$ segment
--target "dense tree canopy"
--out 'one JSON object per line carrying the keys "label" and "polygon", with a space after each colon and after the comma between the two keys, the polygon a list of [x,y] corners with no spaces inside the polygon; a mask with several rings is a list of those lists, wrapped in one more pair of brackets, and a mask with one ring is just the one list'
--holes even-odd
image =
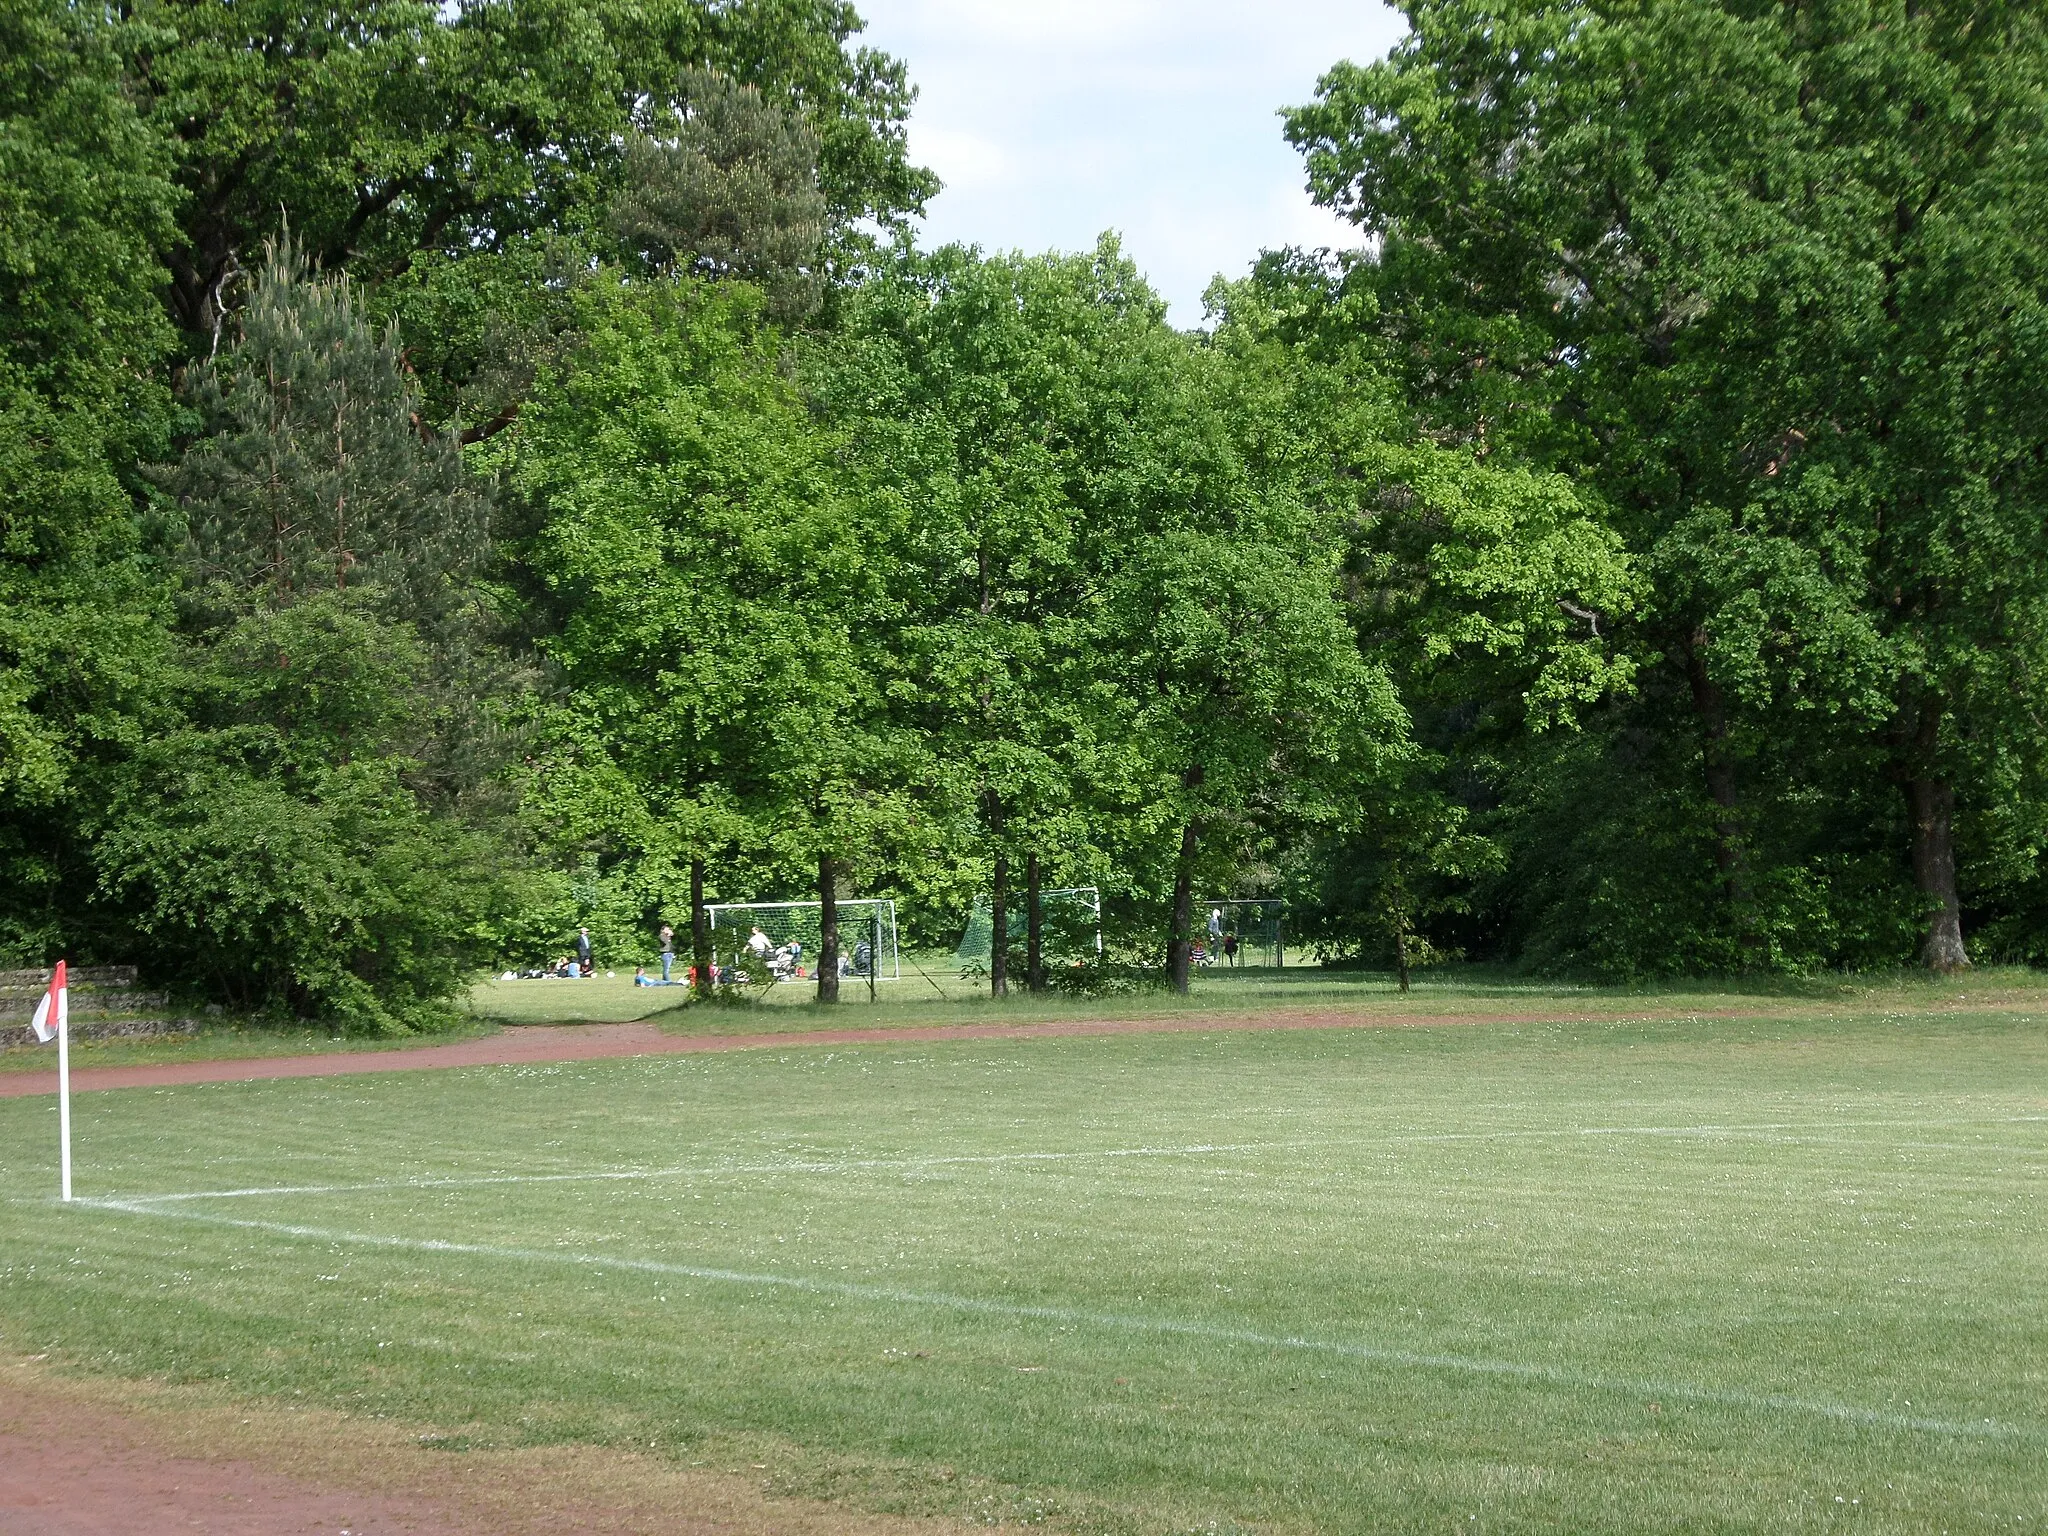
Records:
{"label": "dense tree canopy", "polygon": [[157,453],[169,425],[169,390],[157,367],[171,340],[157,301],[158,255],[173,236],[169,151],[139,119],[121,84],[120,57],[132,36],[39,0],[0,5],[0,948],[38,955],[74,939],[93,879],[76,817],[94,799],[96,770],[143,730],[164,650],[165,594],[147,556],[134,498],[136,462]]}
{"label": "dense tree canopy", "polygon": [[[1294,934],[1330,962],[1411,968],[1453,956],[1608,975],[2048,959],[2048,744],[2039,679],[2047,672],[2048,28],[2036,7],[1688,0],[1409,0],[1410,35],[1380,62],[1337,65],[1286,122],[1316,195],[1360,228],[1350,253],[1276,252],[1213,287],[1203,328],[1179,331],[1113,236],[1075,255],[918,249],[913,224],[938,182],[909,159],[907,66],[866,47],[843,0],[153,1],[115,13],[0,1],[0,959],[133,961],[190,999],[372,1031],[431,1027],[480,966],[542,959],[587,924],[611,958],[646,953],[659,923],[702,925],[706,899],[813,896],[824,911],[819,994],[835,994],[835,903],[888,892],[919,942],[948,944],[980,901],[994,918],[989,986],[1188,984],[1201,897],[1284,898]],[[1108,899],[1105,961],[1055,975],[1040,945],[1043,889],[1097,885]]]}
{"label": "dense tree canopy", "polygon": [[906,160],[904,126],[911,98],[900,63],[848,43],[859,23],[843,0],[660,0],[638,5],[572,0],[482,0],[445,9],[411,0],[358,0],[334,9],[285,1],[166,0],[143,7],[131,57],[132,83],[175,158],[183,238],[169,251],[171,312],[187,331],[210,332],[224,311],[223,288],[289,223],[322,267],[376,279],[403,272],[420,256],[503,252],[531,239],[600,230],[634,135],[690,110],[689,84],[714,70],[803,115],[816,142],[819,177],[831,217],[841,228],[865,218],[893,224],[918,211],[936,183]]}
{"label": "dense tree canopy", "polygon": [[[2039,478],[2048,428],[2036,372],[2048,36],[2034,7],[1787,6],[1665,0],[1649,5],[1417,3],[1410,37],[1383,63],[1334,70],[1318,102],[1289,118],[1319,194],[1357,219],[1375,243],[1338,281],[1425,419],[1487,452],[1556,467],[1598,491],[1650,579],[1642,609],[1612,628],[1642,673],[1602,723],[1604,803],[1569,812],[1591,837],[1652,835],[1671,855],[1643,892],[1637,965],[1676,935],[1671,903],[1719,909],[1685,937],[1688,964],[1862,961],[1896,951],[1895,904],[1869,900],[1904,845],[1926,920],[1923,955],[1938,967],[1966,963],[1961,906],[2033,879],[2041,788],[2036,702],[2045,555]],[[1587,945],[1612,919],[1550,912]],[[1551,771],[1585,773],[1584,744],[1573,743]]]}

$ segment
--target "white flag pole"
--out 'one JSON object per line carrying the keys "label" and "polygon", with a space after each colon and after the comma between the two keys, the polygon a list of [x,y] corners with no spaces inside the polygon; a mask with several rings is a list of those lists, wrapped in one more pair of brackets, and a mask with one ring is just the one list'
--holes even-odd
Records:
{"label": "white flag pole", "polygon": [[34,1011],[30,1026],[38,1041],[47,1043],[54,1037],[59,1045],[59,1080],[61,1199],[66,1202],[72,1201],[68,1014],[68,980],[66,962],[60,958],[53,967],[47,992]]}
{"label": "white flag pole", "polygon": [[68,991],[59,994],[58,1013],[58,1035],[60,1090],[60,1134],[61,1200],[67,1203],[72,1200],[72,1165],[68,1030]]}
{"label": "white flag pole", "polygon": [[68,1014],[68,979],[66,963],[60,957],[53,969],[47,994],[36,1010],[32,1022],[33,1031],[40,1040],[47,1042],[53,1031],[59,1047],[59,1080],[61,1199],[67,1203],[72,1199]]}

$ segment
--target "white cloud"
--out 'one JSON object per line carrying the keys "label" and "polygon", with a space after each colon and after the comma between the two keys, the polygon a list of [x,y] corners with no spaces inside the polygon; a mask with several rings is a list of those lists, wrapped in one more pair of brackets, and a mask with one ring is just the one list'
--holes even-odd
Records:
{"label": "white cloud", "polygon": [[948,181],[925,223],[924,242],[968,241],[999,249],[1086,248],[1105,227],[1123,231],[1127,248],[1172,304],[1176,324],[1200,320],[1200,294],[1216,272],[1241,273],[1264,247],[1352,243],[1349,229],[1308,202],[1300,159],[1282,138],[1278,109],[1311,100],[1318,75],[1340,58],[1376,58],[1401,34],[1401,18],[1373,0],[1272,0],[1258,6],[1195,0],[865,0],[866,41],[904,58],[921,94],[911,125],[911,151]]}
{"label": "white cloud", "polygon": [[971,191],[1014,182],[1021,162],[1000,143],[988,137],[919,125],[912,132],[911,153],[916,162],[936,171],[952,191]]}
{"label": "white cloud", "polygon": [[1038,0],[1034,3],[950,3],[946,0],[906,0],[887,9],[924,31],[952,37],[1010,45],[1065,47],[1131,39],[1156,29],[1172,8],[1153,0]]}

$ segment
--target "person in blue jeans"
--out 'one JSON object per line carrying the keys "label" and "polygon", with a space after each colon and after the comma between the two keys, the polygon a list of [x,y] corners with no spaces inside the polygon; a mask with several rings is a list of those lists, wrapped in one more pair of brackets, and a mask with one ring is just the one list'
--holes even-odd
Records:
{"label": "person in blue jeans", "polygon": [[668,983],[671,978],[671,969],[674,959],[674,932],[670,924],[664,923],[659,928],[661,975],[663,983]]}

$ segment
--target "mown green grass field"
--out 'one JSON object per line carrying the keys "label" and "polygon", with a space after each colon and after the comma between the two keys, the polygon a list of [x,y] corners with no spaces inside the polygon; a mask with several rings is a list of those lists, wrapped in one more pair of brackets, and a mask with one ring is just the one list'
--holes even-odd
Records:
{"label": "mown green grass field", "polygon": [[11,1173],[0,1259],[0,1347],[97,1374],[196,1381],[241,1398],[329,1406],[421,1424],[445,1448],[579,1440],[752,1469],[777,1486],[863,1505],[1106,1531],[1716,1530],[2029,1531],[2048,1521],[2048,1033],[2048,995],[1954,987],[1725,1001],[1749,1015],[1636,1018],[1384,1028],[777,1048],[721,1055],[107,1092],[77,1101],[79,1205],[56,1205],[52,1103],[0,1101],[0,1151]]}

